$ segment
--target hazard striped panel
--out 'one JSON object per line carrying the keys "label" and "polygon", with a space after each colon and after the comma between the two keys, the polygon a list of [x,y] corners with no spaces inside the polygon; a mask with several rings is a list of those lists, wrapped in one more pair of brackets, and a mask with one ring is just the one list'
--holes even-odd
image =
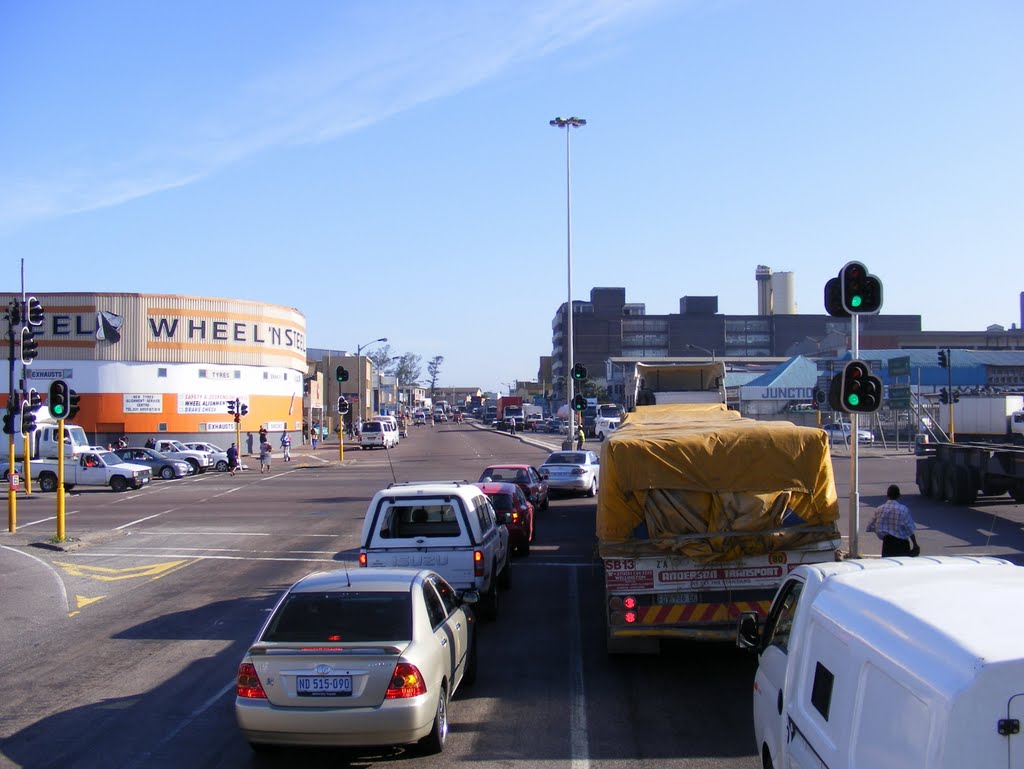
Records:
{"label": "hazard striped panel", "polygon": [[634,625],[671,625],[701,623],[715,623],[736,621],[742,612],[757,611],[761,616],[766,616],[772,601],[741,601],[739,602],[682,604],[659,606],[655,605],[641,606],[636,608],[637,619]]}

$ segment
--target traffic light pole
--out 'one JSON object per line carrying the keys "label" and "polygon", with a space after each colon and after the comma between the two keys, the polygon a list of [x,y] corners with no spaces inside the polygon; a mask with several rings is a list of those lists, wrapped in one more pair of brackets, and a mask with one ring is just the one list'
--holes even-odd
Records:
{"label": "traffic light pole", "polygon": [[[15,533],[17,526],[17,490],[11,481],[15,475],[14,413],[13,408],[15,397],[14,387],[15,353],[14,336],[15,318],[9,315],[8,337],[9,343],[9,374],[8,411],[11,416],[11,432],[9,436],[8,495],[8,524],[10,533]],[[13,312],[13,309],[9,308],[9,312]]]}
{"label": "traffic light pole", "polygon": [[[859,454],[859,416],[858,412],[851,412],[850,417],[850,436],[851,444],[850,467],[850,485],[849,508],[850,532],[849,536],[850,544],[850,551],[853,557],[860,557],[859,544]],[[851,314],[851,353],[853,361],[859,360],[859,314]]]}
{"label": "traffic light pole", "polygon": [[955,443],[954,405],[954,396],[952,384],[952,362],[951,349],[947,348],[947,364],[948,396],[949,422],[950,427],[949,434],[949,439],[951,443]]}
{"label": "traffic light pole", "polygon": [[56,536],[59,541],[63,541],[65,537],[65,490],[64,486],[65,468],[65,453],[64,449],[65,423],[65,419],[58,419],[58,445],[60,448],[58,452],[58,477],[56,493],[57,493],[57,525]]}

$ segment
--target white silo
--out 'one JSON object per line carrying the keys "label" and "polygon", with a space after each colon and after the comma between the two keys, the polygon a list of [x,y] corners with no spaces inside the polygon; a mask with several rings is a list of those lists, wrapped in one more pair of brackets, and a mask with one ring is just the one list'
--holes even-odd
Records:
{"label": "white silo", "polygon": [[773,272],[771,276],[772,313],[780,315],[797,315],[797,307],[795,297],[795,277],[793,272]]}

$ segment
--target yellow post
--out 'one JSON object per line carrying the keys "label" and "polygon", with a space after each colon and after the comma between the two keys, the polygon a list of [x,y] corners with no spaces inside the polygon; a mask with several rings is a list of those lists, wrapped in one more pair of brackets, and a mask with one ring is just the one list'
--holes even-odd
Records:
{"label": "yellow post", "polygon": [[339,461],[344,461],[344,420],[342,415],[339,420],[339,426],[337,431],[339,442]]}
{"label": "yellow post", "polygon": [[30,460],[30,442],[31,434],[24,434],[24,455],[23,478],[22,483],[26,493],[30,495],[32,492],[31,483]]}
{"label": "yellow post", "polygon": [[15,474],[15,460],[14,437],[12,433],[9,440],[8,495],[9,517],[9,533],[15,533],[17,524],[16,507],[16,492],[15,488],[11,482],[10,476]]}
{"label": "yellow post", "polygon": [[64,477],[64,464],[65,460],[64,441],[65,420],[61,418],[58,422],[58,479],[56,492],[57,494],[57,526],[56,535],[59,542],[65,540],[65,500]]}

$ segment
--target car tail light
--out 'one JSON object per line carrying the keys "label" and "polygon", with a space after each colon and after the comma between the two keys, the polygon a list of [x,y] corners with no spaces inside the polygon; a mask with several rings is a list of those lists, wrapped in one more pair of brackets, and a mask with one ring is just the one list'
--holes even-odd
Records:
{"label": "car tail light", "polygon": [[474,569],[474,576],[479,577],[484,576],[483,552],[479,550],[475,550],[473,555]]}
{"label": "car tail light", "polygon": [[409,663],[401,662],[397,664],[390,683],[385,695],[385,699],[394,699],[415,697],[426,693],[425,681],[416,666]]}
{"label": "car tail light", "polygon": [[358,562],[360,567],[368,567],[368,558],[366,552],[361,552],[358,558]]}
{"label": "car tail light", "polygon": [[582,468],[574,468],[571,473],[571,475],[576,476],[580,476],[584,475],[586,471]]}
{"label": "car tail light", "polygon": [[512,523],[514,524],[518,524],[520,516],[518,512],[513,511],[512,514]]}
{"label": "car tail light", "polygon": [[242,698],[253,699],[266,699],[267,696],[257,675],[254,665],[251,663],[241,663],[238,670],[237,677],[237,696]]}

